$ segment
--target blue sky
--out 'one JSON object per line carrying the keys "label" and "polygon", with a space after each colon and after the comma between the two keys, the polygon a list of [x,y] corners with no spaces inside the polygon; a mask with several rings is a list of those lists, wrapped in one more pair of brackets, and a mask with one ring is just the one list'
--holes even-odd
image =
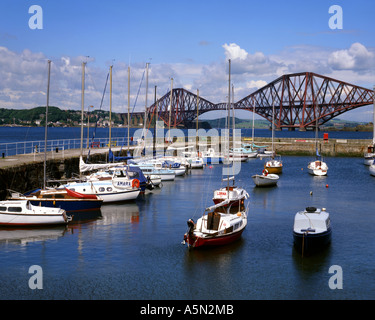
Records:
{"label": "blue sky", "polygon": [[[62,108],[71,109],[80,109],[80,65],[83,60],[87,60],[87,103],[99,105],[109,64],[114,64],[114,110],[120,112],[127,103],[127,66],[131,65],[131,106],[135,103],[138,89],[146,62],[150,62],[149,95],[153,97],[153,88],[157,84],[159,97],[170,89],[170,78],[174,77],[174,87],[182,87],[194,92],[199,89],[202,96],[213,102],[225,102],[227,91],[227,58],[231,58],[233,62],[233,82],[236,89],[235,98],[240,99],[283,74],[304,71],[310,71],[369,88],[375,84],[375,18],[375,2],[370,0],[348,1],[224,1],[218,0],[182,1],[178,0],[130,1],[102,1],[2,0],[0,4],[0,89],[0,107],[15,108],[31,107],[44,104],[46,60],[51,58],[53,62],[51,103]],[[330,30],[328,23],[331,16],[327,11],[331,5],[340,5],[343,10],[343,29]],[[31,5],[39,5],[43,10],[43,30],[30,30],[28,23],[31,15],[28,10]],[[373,107],[364,107],[340,116],[365,121]],[[142,90],[134,110],[140,111],[144,109],[144,93]]]}

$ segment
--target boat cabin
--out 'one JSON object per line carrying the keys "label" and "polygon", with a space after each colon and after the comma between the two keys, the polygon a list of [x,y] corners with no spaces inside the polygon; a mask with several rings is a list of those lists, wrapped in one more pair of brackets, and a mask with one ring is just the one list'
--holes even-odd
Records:
{"label": "boat cabin", "polygon": [[319,209],[313,207],[309,207],[305,209],[307,210],[297,212],[295,216],[294,225],[294,231],[301,234],[306,232],[313,233],[318,233],[326,231],[330,228],[330,218],[328,213],[325,208]]}

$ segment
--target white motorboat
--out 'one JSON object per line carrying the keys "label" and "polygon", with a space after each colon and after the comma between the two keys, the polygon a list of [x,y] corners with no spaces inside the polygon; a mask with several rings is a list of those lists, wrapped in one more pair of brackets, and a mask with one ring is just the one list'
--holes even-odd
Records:
{"label": "white motorboat", "polygon": [[235,213],[230,213],[230,209],[228,207],[230,200],[225,200],[225,201],[207,208],[205,210],[204,214],[198,219],[196,223],[191,219],[188,220],[188,230],[184,236],[183,244],[187,243],[188,247],[196,248],[201,247],[226,245],[239,239],[247,224],[247,213],[243,204]]}
{"label": "white motorboat", "polygon": [[307,165],[308,171],[311,175],[319,176],[323,176],[327,175],[328,169],[328,167],[326,163],[320,159],[316,159],[318,160],[312,161]]}
{"label": "white motorboat", "polygon": [[305,210],[297,212],[295,216],[294,222],[293,233],[294,245],[299,252],[303,253],[312,252],[324,247],[329,244],[331,240],[331,236],[332,232],[329,213],[327,212],[325,208],[319,209],[312,207],[307,207]]}
{"label": "white motorboat", "polygon": [[261,175],[257,174],[252,176],[252,178],[254,182],[257,187],[264,187],[275,186],[279,180],[279,175],[275,174],[270,174],[267,169],[264,169]]}
{"label": "white motorboat", "polygon": [[39,206],[35,206],[31,204],[29,200],[5,200],[0,202],[0,225],[5,226],[39,226],[54,225],[67,224],[72,218],[67,216],[65,210],[58,208],[54,208]]}

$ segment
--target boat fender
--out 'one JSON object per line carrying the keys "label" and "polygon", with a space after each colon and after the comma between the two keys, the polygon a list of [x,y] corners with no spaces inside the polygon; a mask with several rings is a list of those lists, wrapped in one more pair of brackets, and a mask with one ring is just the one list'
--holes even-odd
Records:
{"label": "boat fender", "polygon": [[139,188],[140,186],[140,181],[137,179],[133,179],[132,182],[132,188]]}
{"label": "boat fender", "polygon": [[263,175],[266,176],[268,175],[268,170],[266,169],[265,168],[262,172]]}

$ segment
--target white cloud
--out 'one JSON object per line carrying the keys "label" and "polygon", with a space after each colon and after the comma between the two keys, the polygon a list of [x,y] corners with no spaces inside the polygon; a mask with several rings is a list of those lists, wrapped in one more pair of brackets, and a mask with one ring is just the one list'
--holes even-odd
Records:
{"label": "white cloud", "polygon": [[365,70],[370,68],[374,68],[374,62],[375,54],[369,51],[365,46],[360,43],[353,43],[349,49],[340,50],[332,52],[328,59],[329,65],[335,70],[353,70],[360,71]]}
{"label": "white cloud", "polygon": [[240,48],[237,44],[233,43],[228,44],[224,44],[223,47],[225,50],[225,55],[227,59],[231,59],[233,60],[237,59],[242,60],[246,60],[248,54],[245,50]]}
{"label": "white cloud", "polygon": [[[355,43],[348,48],[336,50],[324,47],[303,45],[286,48],[281,52],[270,55],[260,52],[250,53],[235,43],[222,45],[223,57],[232,59],[232,80],[235,90],[235,101],[239,100],[284,74],[309,71],[365,87],[372,88],[375,73],[374,68],[375,52],[373,48],[366,48],[363,44]],[[47,67],[47,57],[42,53],[33,52],[26,49],[21,52],[14,52],[5,47],[0,47],[0,108],[32,108],[46,103]],[[155,64],[151,62],[149,72],[148,105],[154,102],[154,87],[157,86],[157,98],[169,93],[172,77],[174,88],[184,88],[194,93],[199,89],[200,96],[214,103],[226,102],[228,91],[228,62],[223,59],[205,65],[194,63]],[[97,109],[99,108],[109,67],[96,65],[95,58],[82,56],[63,56],[52,59],[50,103],[63,109],[80,109],[81,101],[81,62],[87,61],[85,89],[85,106],[92,105]],[[117,112],[127,112],[127,73],[128,63],[116,61],[113,68],[113,100],[112,111]],[[137,63],[133,62],[131,66],[130,102],[132,111],[136,100],[135,111],[144,111],[145,104],[145,63]],[[109,110],[109,83],[108,85],[102,109]],[[144,77],[140,88],[142,76]]]}
{"label": "white cloud", "polygon": [[251,88],[250,89],[254,88],[258,89],[263,87],[267,85],[267,82],[262,80],[258,80],[256,81],[252,80],[249,82],[247,82],[247,88]]}

